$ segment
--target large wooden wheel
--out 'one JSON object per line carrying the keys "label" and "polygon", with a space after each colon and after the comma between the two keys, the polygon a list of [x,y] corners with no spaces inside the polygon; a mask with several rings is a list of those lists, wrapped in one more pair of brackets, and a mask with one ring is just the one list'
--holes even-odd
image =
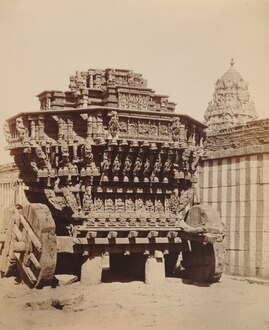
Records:
{"label": "large wooden wheel", "polygon": [[39,288],[53,281],[56,264],[57,254],[57,243],[55,231],[55,224],[48,207],[42,204],[31,204],[22,208],[19,206],[8,209],[5,214],[4,220],[4,224],[1,235],[2,247],[0,251],[0,268],[2,276],[9,276],[14,274],[14,264],[21,279],[24,282],[30,287],[35,287]]}
{"label": "large wooden wheel", "polygon": [[187,225],[195,229],[199,228],[203,228],[210,234],[215,234],[219,235],[219,240],[207,243],[203,243],[196,241],[190,241],[191,250],[183,252],[183,265],[186,271],[187,278],[197,282],[215,282],[219,281],[224,270],[225,266],[225,250],[224,237],[225,229],[218,212],[209,205],[196,205],[191,207],[187,215],[186,220]]}
{"label": "large wooden wheel", "polygon": [[225,250],[223,242],[208,243],[205,245],[202,243],[193,241],[191,244],[191,251],[183,252],[183,264],[187,278],[195,282],[202,283],[209,283],[218,282],[220,279],[224,270],[225,264]]}

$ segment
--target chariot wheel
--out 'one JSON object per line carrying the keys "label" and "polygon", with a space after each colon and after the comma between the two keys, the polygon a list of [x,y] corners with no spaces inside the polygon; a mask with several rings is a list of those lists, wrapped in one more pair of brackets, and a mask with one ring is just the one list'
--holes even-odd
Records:
{"label": "chariot wheel", "polygon": [[225,266],[225,246],[224,239],[225,229],[218,212],[209,205],[196,205],[191,207],[187,215],[186,220],[187,225],[195,229],[200,228],[205,229],[209,235],[214,234],[219,235],[219,240],[202,242],[193,240],[190,243],[191,250],[183,252],[183,265],[188,279],[198,282],[215,282],[219,281],[224,270]]}
{"label": "chariot wheel", "polygon": [[17,205],[10,208],[5,212],[4,220],[4,224],[1,231],[2,242],[2,246],[0,250],[0,268],[2,276],[8,276],[13,275],[17,272],[21,280],[27,284],[31,288],[35,287],[40,288],[47,284],[51,283],[54,277],[57,257],[57,241],[55,231],[55,223],[47,206],[42,204],[31,204],[24,207]]}
{"label": "chariot wheel", "polygon": [[183,252],[183,262],[182,264],[185,269],[185,273],[187,278],[195,282],[202,283],[211,283],[218,282],[220,279],[224,270],[225,264],[225,250],[223,242],[208,243],[204,245],[203,243],[192,241],[191,244],[191,251]]}

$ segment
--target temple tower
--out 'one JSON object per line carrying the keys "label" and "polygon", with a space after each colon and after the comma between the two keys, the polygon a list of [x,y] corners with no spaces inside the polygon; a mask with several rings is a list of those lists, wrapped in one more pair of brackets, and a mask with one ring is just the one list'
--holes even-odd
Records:
{"label": "temple tower", "polygon": [[230,127],[244,124],[249,121],[256,119],[257,116],[254,104],[250,99],[248,88],[248,83],[245,83],[241,75],[234,67],[234,60],[231,58],[230,68],[224,73],[222,77],[217,80],[215,86],[215,91],[213,95],[213,100],[209,103],[204,116],[205,124],[208,125],[208,133],[215,133],[220,130]]}

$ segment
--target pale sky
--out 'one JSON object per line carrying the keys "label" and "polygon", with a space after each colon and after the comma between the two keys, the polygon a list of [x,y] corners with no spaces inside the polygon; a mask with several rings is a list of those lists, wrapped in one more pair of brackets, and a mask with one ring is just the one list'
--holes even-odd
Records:
{"label": "pale sky", "polygon": [[[269,117],[269,0],[224,0],[61,0],[0,0],[0,104],[1,108],[0,125],[2,129],[5,119],[19,112],[40,110],[36,95],[42,91],[51,89],[64,90],[68,89],[70,75],[74,74],[76,70],[87,70],[91,68],[116,68],[131,69],[142,74],[148,81],[148,86],[154,89],[157,93],[169,95],[171,100],[177,103],[177,112],[187,114],[201,121],[214,91],[214,82],[228,69],[231,57],[235,58],[235,67],[249,84],[250,94],[260,118]],[[10,162],[12,160],[4,150],[5,143],[2,132],[0,138],[0,163]]]}

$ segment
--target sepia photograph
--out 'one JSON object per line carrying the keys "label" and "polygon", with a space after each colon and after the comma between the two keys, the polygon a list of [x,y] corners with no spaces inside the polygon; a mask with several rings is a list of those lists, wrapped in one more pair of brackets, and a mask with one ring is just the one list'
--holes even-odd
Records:
{"label": "sepia photograph", "polygon": [[175,330],[264,330],[269,329],[269,9],[269,0],[0,0],[0,295],[0,330]]}

